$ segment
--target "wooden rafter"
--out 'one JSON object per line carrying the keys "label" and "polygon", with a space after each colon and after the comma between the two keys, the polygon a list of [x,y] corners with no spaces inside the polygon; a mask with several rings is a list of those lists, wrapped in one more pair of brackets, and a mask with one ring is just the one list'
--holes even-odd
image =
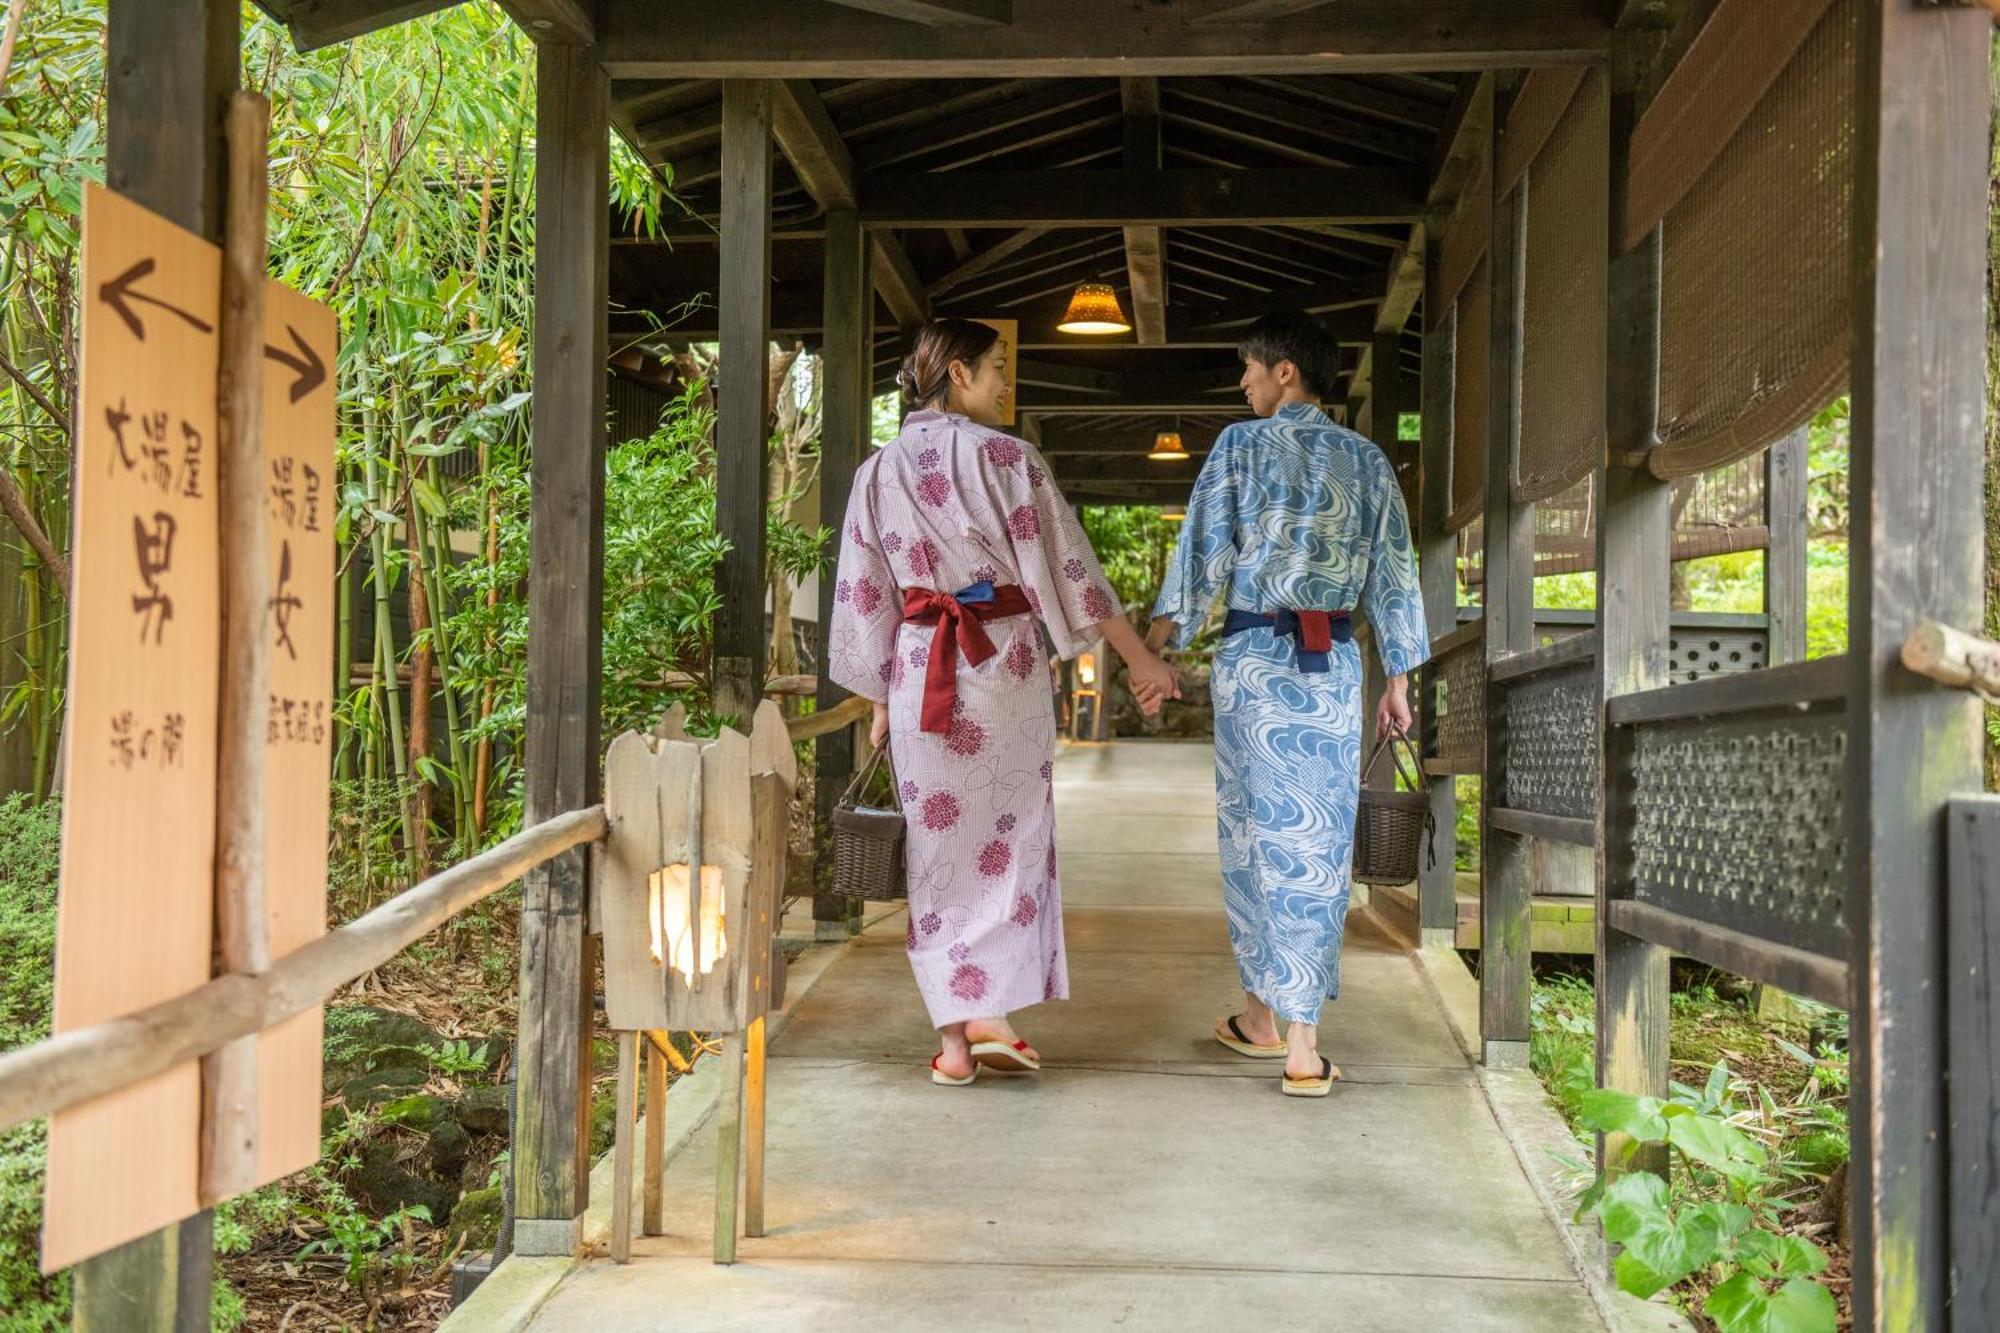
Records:
{"label": "wooden rafter", "polygon": [[1032,227],[1016,231],[965,258],[958,266],[933,281],[927,289],[933,299],[992,269],[1031,246],[1049,233],[1048,228]]}
{"label": "wooden rafter", "polygon": [[833,4],[869,13],[931,26],[958,26],[981,27],[994,26],[1010,22],[1012,15],[1012,0],[827,0]]}
{"label": "wooden rafter", "polygon": [[498,0],[501,6],[536,42],[569,45],[588,45],[594,41],[597,29],[591,12],[594,7],[585,0]]}
{"label": "wooden rafter", "polygon": [[1190,24],[1231,23],[1291,17],[1326,5],[1330,0],[1184,0],[1183,8]]}
{"label": "wooden rafter", "polygon": [[[1157,345],[1166,342],[1167,278],[1163,232],[1159,226],[1139,224],[1123,227],[1124,247],[1136,338],[1143,345]],[[1158,79],[1144,76],[1119,80],[1124,130],[1123,165],[1127,171],[1157,171],[1162,167],[1160,97]]]}
{"label": "wooden rafter", "polygon": [[962,172],[946,183],[932,173],[880,173],[863,178],[860,202],[864,220],[874,226],[983,227],[1126,225],[1199,226],[1215,224],[1404,223],[1419,220],[1423,213],[1421,172],[1395,170],[1299,168],[1254,171],[1181,169],[1152,172],[1124,170]]}
{"label": "wooden rafter", "polygon": [[[786,80],[776,84],[773,109],[773,132],[778,144],[808,192],[825,209],[852,209],[856,206],[858,174],[852,156],[812,84],[805,80]],[[875,285],[901,327],[912,327],[929,318],[929,301],[924,285],[906,251],[891,233],[879,229],[872,234]]]}
{"label": "wooden rafter", "polygon": [[609,73],[620,79],[676,77],[957,78],[1100,76],[1111,69],[1129,75],[1349,73],[1507,68],[1602,59],[1611,31],[1601,0],[1539,0],[1535,5],[1496,4],[1491,0],[1342,0],[1304,23],[1281,17],[1191,25],[1178,5],[1132,4],[1093,6],[1088,22],[1080,22],[1075,0],[1013,0],[1012,22],[978,27],[933,26],[856,8],[860,2],[803,4],[798,0],[735,0],[724,8],[705,0],[601,0],[602,55]]}
{"label": "wooden rafter", "polygon": [[319,49],[455,6],[464,0],[259,0],[259,7],[286,27],[296,50],[303,52]]}

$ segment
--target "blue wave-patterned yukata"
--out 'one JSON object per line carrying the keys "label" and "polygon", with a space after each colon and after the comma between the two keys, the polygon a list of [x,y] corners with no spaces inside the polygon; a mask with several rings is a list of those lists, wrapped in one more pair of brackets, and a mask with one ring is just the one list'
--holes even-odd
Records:
{"label": "blue wave-patterned yukata", "polygon": [[[1325,674],[1299,671],[1293,639],[1259,627],[1224,638],[1217,651],[1212,678],[1220,850],[1227,921],[1244,991],[1257,995],[1285,1020],[1317,1023],[1321,1004],[1337,995],[1358,795],[1362,665],[1355,642],[1335,640]],[[1316,405],[1289,402],[1271,418],[1233,424],[1222,432],[1197,481],[1154,614],[1174,619],[1176,647],[1201,630],[1217,594],[1227,589],[1227,606],[1255,612],[1353,609],[1370,624],[1387,675],[1405,674],[1427,659],[1429,646],[1405,504],[1393,468],[1376,444],[1336,424]]]}

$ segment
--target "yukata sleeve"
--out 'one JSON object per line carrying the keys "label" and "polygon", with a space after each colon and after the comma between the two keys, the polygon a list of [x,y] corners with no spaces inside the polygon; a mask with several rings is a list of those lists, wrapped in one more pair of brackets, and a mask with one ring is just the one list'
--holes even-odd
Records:
{"label": "yukata sleeve", "polygon": [[829,621],[827,665],[832,681],[851,692],[879,703],[887,701],[901,615],[898,589],[880,544],[868,492],[872,468],[856,478],[843,527],[832,611]]}
{"label": "yukata sleeve", "polygon": [[1197,478],[1182,527],[1153,611],[1154,618],[1170,617],[1176,625],[1169,646],[1182,648],[1202,629],[1216,597],[1233,574],[1238,553],[1236,541],[1241,491],[1233,456],[1239,427],[1233,425],[1224,431]]}
{"label": "yukata sleeve", "polygon": [[993,490],[1021,584],[1059,657],[1074,658],[1098,638],[1096,627],[1119,610],[1109,582],[1073,510],[1064,499],[1039,451],[1025,442],[1002,436],[987,439],[983,446],[985,473]]}
{"label": "yukata sleeve", "polygon": [[1361,601],[1373,634],[1386,676],[1406,674],[1429,658],[1428,632],[1403,491],[1385,457],[1377,455],[1378,466],[1373,470],[1377,513]]}

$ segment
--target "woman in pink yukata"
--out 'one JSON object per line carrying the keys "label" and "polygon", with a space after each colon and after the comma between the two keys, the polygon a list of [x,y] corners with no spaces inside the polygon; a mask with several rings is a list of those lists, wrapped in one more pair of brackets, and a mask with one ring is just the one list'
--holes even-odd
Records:
{"label": "woman in pink yukata", "polygon": [[857,469],[844,529],[826,655],[833,681],[874,703],[872,740],[887,744],[907,824],[908,959],[943,1048],[931,1063],[934,1083],[969,1085],[982,1067],[1017,1073],[1039,1069],[1039,1054],[1009,1023],[1012,1010],[1068,996],[1051,779],[1055,723],[1038,620],[1058,654],[1070,658],[1103,636],[1129,665],[1135,692],[1154,700],[1176,694],[1176,677],[1125,620],[1086,537],[1035,448],[996,429],[1006,391],[1004,348],[989,325],[947,318],[924,326],[898,378],[911,411],[899,436]]}

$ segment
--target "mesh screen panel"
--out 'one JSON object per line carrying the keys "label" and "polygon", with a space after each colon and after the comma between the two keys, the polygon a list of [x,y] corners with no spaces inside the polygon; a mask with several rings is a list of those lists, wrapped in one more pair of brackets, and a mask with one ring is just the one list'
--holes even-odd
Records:
{"label": "mesh screen panel", "polygon": [[1849,210],[1852,191],[1851,134],[1858,0],[1836,0],[1724,148],[1662,220],[1660,447],[1651,454],[1651,468],[1662,477],[1684,476],[1740,459],[1807,421],[1845,382],[1849,352]]}
{"label": "mesh screen panel", "polygon": [[1485,466],[1488,443],[1487,408],[1491,296],[1487,259],[1482,255],[1457,298],[1455,333],[1451,513],[1445,528],[1453,533],[1461,529],[1483,510],[1485,495]]}
{"label": "mesh screen panel", "polygon": [[1588,72],[1529,168],[1520,399],[1521,431],[1520,454],[1512,480],[1514,497],[1522,502],[1543,500],[1587,476],[1604,454],[1606,330],[1595,316],[1604,303],[1609,235],[1608,95],[1603,71]]}

